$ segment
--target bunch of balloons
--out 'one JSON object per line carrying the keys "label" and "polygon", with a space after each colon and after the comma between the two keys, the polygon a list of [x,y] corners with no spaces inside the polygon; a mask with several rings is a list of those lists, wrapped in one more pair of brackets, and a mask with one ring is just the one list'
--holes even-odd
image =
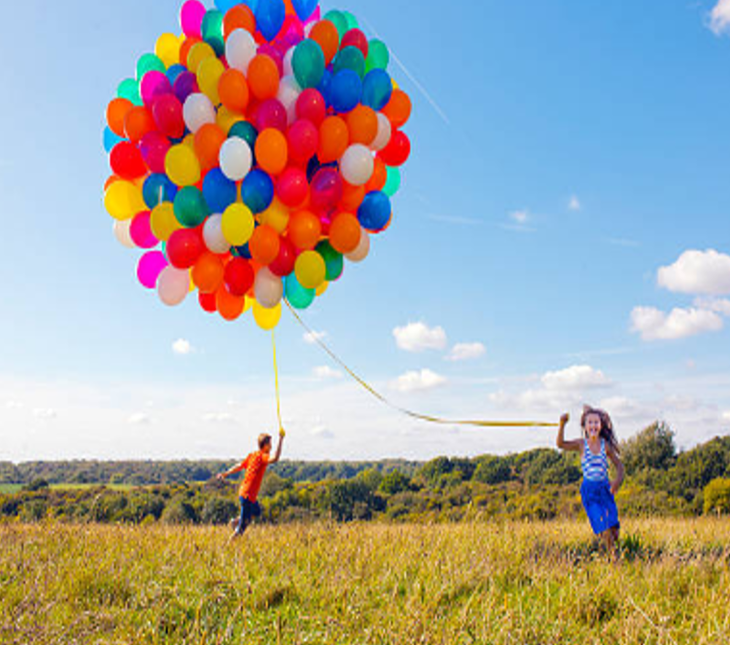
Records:
{"label": "bunch of balloons", "polygon": [[145,249],[136,268],[141,285],[156,290],[163,303],[176,306],[197,288],[199,304],[206,311],[232,321],[251,308],[258,325],[271,330],[280,321],[282,297],[297,309],[306,308],[342,275],[345,259],[358,263],[368,256],[371,235],[389,227],[392,215],[390,199],[400,187],[400,167],[410,155],[410,141],[402,129],[411,114],[411,101],[388,75],[389,51],[379,39],[368,39],[349,12],[331,11],[321,18],[317,0],[216,0],[216,7],[207,10],[198,0],[187,0],[180,9],[181,36],[166,32],[156,41],[155,50],[138,58],[136,77],[123,80],[107,109],[104,142],[112,172],[105,185],[104,205],[114,219],[114,234],[125,247]]}

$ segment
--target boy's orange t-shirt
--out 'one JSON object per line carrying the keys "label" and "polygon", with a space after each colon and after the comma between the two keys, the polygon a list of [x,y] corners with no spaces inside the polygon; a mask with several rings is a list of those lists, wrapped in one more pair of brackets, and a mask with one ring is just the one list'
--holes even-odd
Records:
{"label": "boy's orange t-shirt", "polygon": [[270,461],[270,457],[261,451],[257,451],[248,455],[244,461],[245,475],[242,483],[239,489],[239,497],[242,497],[252,502],[256,502],[259,490],[267,467]]}

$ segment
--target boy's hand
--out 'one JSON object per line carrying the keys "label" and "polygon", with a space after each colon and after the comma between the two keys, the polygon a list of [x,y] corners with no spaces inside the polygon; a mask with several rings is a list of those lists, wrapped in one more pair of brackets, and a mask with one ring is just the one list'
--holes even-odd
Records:
{"label": "boy's hand", "polygon": [[224,481],[226,477],[226,474],[224,473],[219,473],[216,475],[216,479],[220,481]]}
{"label": "boy's hand", "polygon": [[564,427],[568,422],[570,418],[570,416],[567,412],[560,417],[560,425]]}
{"label": "boy's hand", "polygon": [[283,427],[279,429],[279,436],[282,440],[286,435],[286,433]]}

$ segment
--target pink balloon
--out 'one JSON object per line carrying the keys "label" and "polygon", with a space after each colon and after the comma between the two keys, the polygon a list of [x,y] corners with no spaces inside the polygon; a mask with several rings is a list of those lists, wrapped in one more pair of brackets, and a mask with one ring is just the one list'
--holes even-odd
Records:
{"label": "pink balloon", "polygon": [[201,28],[203,19],[206,12],[204,5],[197,0],[187,0],[181,7],[179,19],[181,28],[183,32],[186,36],[192,36],[201,37]]}
{"label": "pink balloon", "polygon": [[140,282],[143,286],[149,289],[155,289],[161,272],[169,265],[163,253],[159,251],[151,251],[143,254],[138,263],[137,270],[137,275]]}
{"label": "pink balloon", "polygon": [[311,182],[311,203],[314,209],[325,213],[336,207],[342,197],[343,191],[343,182],[340,173],[332,167],[323,167],[316,172]]}
{"label": "pink balloon", "polygon": [[143,211],[134,216],[130,226],[130,236],[132,240],[138,247],[148,249],[157,245],[159,241],[151,230],[150,217],[150,211]]}
{"label": "pink balloon", "polygon": [[309,185],[306,174],[303,170],[293,167],[289,167],[283,171],[277,182],[276,191],[279,198],[283,204],[291,208],[296,207],[303,203],[307,196],[309,191]]}
{"label": "pink balloon", "polygon": [[165,158],[167,153],[171,146],[169,139],[159,132],[153,131],[144,135],[140,142],[140,150],[143,156],[144,160],[151,172],[165,174]]}
{"label": "pink balloon", "polygon": [[256,126],[259,132],[271,128],[277,129],[285,134],[288,124],[287,111],[278,99],[268,99],[261,103],[256,112]]}
{"label": "pink balloon", "polygon": [[140,95],[146,107],[150,109],[156,98],[165,94],[173,94],[173,88],[168,78],[161,72],[157,70],[150,70],[142,78],[140,85]]}

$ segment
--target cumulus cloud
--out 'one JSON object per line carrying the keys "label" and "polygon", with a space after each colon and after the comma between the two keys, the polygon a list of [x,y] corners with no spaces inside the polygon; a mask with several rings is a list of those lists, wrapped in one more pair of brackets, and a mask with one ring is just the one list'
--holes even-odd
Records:
{"label": "cumulus cloud", "polygon": [[730,29],[730,0],[719,0],[710,13],[709,22],[709,28],[718,36],[729,31]]}
{"label": "cumulus cloud", "polygon": [[402,327],[397,327],[393,329],[393,335],[399,348],[405,351],[414,352],[419,352],[430,349],[437,350],[444,350],[447,344],[447,337],[443,328],[439,326],[430,328],[424,322],[417,322],[415,323],[409,323]]}
{"label": "cumulus cloud", "polygon": [[32,410],[33,417],[41,419],[52,419],[57,417],[57,413],[56,410],[49,408],[36,408]]}
{"label": "cumulus cloud", "polygon": [[322,379],[338,379],[343,377],[343,373],[328,366],[318,366],[313,369],[313,373],[315,377]]}
{"label": "cumulus cloud", "polygon": [[610,386],[611,382],[604,374],[601,370],[598,370],[588,365],[574,365],[561,370],[547,372],[542,376],[541,381],[544,387],[549,390],[557,390],[561,391],[568,390],[589,389]]}
{"label": "cumulus cloud", "polygon": [[235,417],[231,414],[226,412],[210,412],[203,415],[203,420],[207,422],[216,423],[230,423],[235,421]]}
{"label": "cumulus cloud", "polygon": [[730,294],[730,256],[709,248],[707,251],[687,250],[671,265],[659,268],[657,278],[659,286],[674,292],[693,294],[712,295],[716,296]]}
{"label": "cumulus cloud", "polygon": [[472,360],[483,356],[486,352],[486,348],[481,342],[476,342],[472,343],[458,343],[454,345],[447,357],[447,360],[454,361],[459,361]]}
{"label": "cumulus cloud", "polygon": [[662,340],[675,340],[707,332],[718,331],[723,328],[723,320],[716,312],[705,309],[693,308],[685,309],[676,307],[668,314],[653,307],[640,307],[633,308],[631,315],[631,331],[640,334],[642,339],[647,341]]}
{"label": "cumulus cloud", "polygon": [[410,371],[398,377],[391,385],[392,388],[401,392],[414,392],[430,390],[445,384],[448,379],[428,369],[423,369],[419,371]]}
{"label": "cumulus cloud", "polygon": [[720,298],[711,298],[704,297],[700,298],[696,298],[694,302],[695,307],[702,309],[709,310],[730,317],[730,299]]}
{"label": "cumulus cloud", "polygon": [[173,342],[172,347],[173,352],[178,355],[189,355],[194,350],[191,344],[188,340],[180,338]]}
{"label": "cumulus cloud", "polygon": [[572,211],[580,211],[581,209],[581,203],[576,195],[572,195],[569,201],[568,205],[568,209]]}
{"label": "cumulus cloud", "polygon": [[316,331],[312,331],[303,333],[303,338],[307,344],[314,344],[325,339],[328,333],[321,331]]}
{"label": "cumulus cloud", "polygon": [[131,425],[146,425],[151,423],[151,418],[148,414],[144,413],[134,413],[127,419],[127,423]]}

